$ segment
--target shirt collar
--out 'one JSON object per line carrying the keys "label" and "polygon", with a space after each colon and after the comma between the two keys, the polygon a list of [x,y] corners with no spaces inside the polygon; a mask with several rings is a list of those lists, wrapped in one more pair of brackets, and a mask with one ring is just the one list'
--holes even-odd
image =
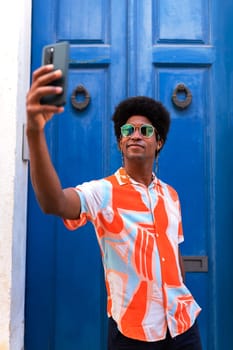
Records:
{"label": "shirt collar", "polygon": [[[122,167],[118,169],[115,174],[117,178],[120,185],[133,184],[141,184],[135,180],[128,175],[125,169],[125,168]],[[150,185],[148,186],[151,186],[151,184],[158,185],[159,185],[159,181],[154,172],[152,174],[152,180]]]}

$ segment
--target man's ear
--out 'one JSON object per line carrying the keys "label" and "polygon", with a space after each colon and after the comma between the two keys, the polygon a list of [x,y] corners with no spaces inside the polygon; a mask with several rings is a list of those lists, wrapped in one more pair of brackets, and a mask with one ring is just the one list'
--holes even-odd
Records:
{"label": "man's ear", "polygon": [[122,151],[121,138],[120,138],[118,142],[118,148],[121,152]]}
{"label": "man's ear", "polygon": [[163,146],[163,140],[161,139],[157,141],[157,152],[159,152]]}

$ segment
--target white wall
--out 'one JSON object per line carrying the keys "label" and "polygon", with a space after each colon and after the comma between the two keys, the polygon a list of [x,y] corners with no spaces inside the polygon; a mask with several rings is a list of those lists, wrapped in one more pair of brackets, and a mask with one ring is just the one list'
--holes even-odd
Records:
{"label": "white wall", "polygon": [[0,10],[0,43],[1,47],[0,54],[0,199],[0,315],[0,350],[23,350],[24,322],[25,263],[26,239],[26,214],[27,192],[27,162],[22,160],[22,132],[25,119],[25,96],[29,86],[30,68],[30,45],[31,23],[31,0],[1,1]]}

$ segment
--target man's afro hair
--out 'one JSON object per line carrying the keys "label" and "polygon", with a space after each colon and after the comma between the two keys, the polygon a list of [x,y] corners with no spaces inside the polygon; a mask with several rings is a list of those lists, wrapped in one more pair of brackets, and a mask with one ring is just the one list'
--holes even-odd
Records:
{"label": "man's afro hair", "polygon": [[149,97],[143,96],[137,96],[135,97],[131,97],[126,99],[121,102],[116,106],[115,111],[112,117],[114,124],[114,128],[116,137],[119,143],[121,135],[121,126],[124,125],[131,116],[139,115],[144,116],[148,118],[157,131],[164,144],[165,143],[170,125],[170,115],[166,108],[162,104],[162,103],[153,99]]}

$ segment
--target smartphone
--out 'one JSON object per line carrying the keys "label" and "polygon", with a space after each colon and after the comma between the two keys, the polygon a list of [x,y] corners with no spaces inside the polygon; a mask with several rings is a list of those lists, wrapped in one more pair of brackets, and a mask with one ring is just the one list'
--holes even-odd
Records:
{"label": "smartphone", "polygon": [[60,69],[62,72],[62,77],[56,80],[48,85],[61,86],[63,89],[62,94],[48,95],[41,98],[41,104],[47,104],[59,106],[63,106],[66,104],[66,100],[68,80],[69,53],[69,43],[65,41],[63,42],[55,43],[43,47],[42,56],[42,65],[53,64],[54,66],[54,70]]}

